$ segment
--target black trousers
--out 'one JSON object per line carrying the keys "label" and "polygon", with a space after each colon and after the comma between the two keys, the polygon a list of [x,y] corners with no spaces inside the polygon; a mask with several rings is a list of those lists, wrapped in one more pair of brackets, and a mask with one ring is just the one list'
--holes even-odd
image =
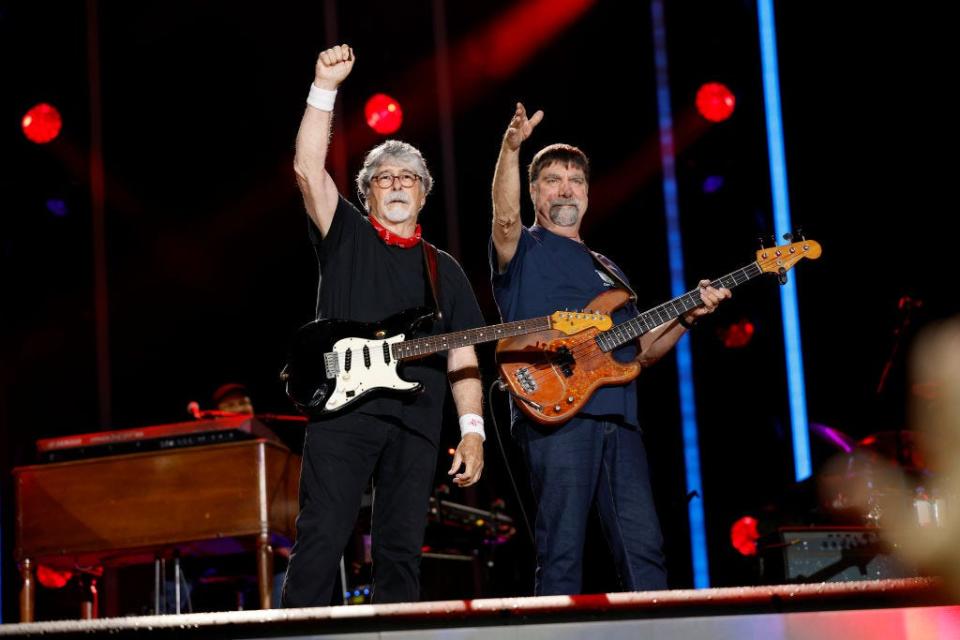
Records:
{"label": "black trousers", "polygon": [[419,601],[419,563],[437,457],[437,447],[424,436],[387,420],[361,414],[346,415],[307,426],[300,482],[300,512],[297,519],[297,538],[292,550],[283,588],[282,603],[284,607],[326,606],[330,603],[340,558],[358,515],[363,490],[372,474],[374,485],[372,520],[373,603]]}

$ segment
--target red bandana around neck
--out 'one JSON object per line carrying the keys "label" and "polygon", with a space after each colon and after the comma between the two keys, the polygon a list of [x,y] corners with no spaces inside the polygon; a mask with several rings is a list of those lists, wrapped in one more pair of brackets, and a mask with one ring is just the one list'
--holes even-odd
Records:
{"label": "red bandana around neck", "polygon": [[403,248],[411,248],[415,246],[420,242],[421,236],[421,227],[418,223],[412,237],[401,237],[389,231],[371,214],[368,219],[381,239],[388,245],[397,246]]}

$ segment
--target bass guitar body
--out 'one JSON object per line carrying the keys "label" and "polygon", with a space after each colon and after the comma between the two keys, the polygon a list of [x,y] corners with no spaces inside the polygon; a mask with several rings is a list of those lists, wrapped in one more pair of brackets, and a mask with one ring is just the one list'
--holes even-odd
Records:
{"label": "bass guitar body", "polygon": [[[642,366],[636,362],[623,363],[615,359],[612,352],[604,352],[597,341],[601,331],[594,327],[571,335],[553,329],[505,339],[498,342],[496,356],[502,380],[506,384],[520,409],[538,424],[559,426],[581,410],[596,389],[602,386],[628,383],[639,375]],[[608,315],[628,302],[629,294],[621,289],[613,289],[600,294],[587,306],[590,312]]]}

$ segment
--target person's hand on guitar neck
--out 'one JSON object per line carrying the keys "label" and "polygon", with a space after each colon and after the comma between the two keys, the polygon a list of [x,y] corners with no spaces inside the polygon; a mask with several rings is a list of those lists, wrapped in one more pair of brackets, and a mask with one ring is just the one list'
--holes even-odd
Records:
{"label": "person's hand on guitar neck", "polygon": [[639,348],[636,360],[645,368],[654,364],[673,348],[686,330],[690,329],[698,319],[713,312],[723,300],[728,299],[733,295],[728,288],[717,289],[711,286],[711,280],[701,280],[698,285],[702,304],[679,316],[675,322],[664,324],[651,331],[644,334],[638,340]]}
{"label": "person's hand on guitar neck", "polygon": [[697,322],[700,318],[714,312],[720,303],[724,300],[732,297],[732,292],[726,288],[717,289],[712,286],[710,280],[704,279],[699,282],[700,296],[703,304],[681,315],[683,322],[679,323],[685,326],[691,326]]}

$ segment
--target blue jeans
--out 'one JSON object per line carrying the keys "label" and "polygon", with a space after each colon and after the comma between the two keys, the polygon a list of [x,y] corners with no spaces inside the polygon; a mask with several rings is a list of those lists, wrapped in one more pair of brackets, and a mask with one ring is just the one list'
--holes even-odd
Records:
{"label": "blue jeans", "polygon": [[537,501],[535,528],[537,561],[535,595],[579,594],[582,588],[583,555],[588,519],[592,505],[596,503],[603,529],[617,568],[622,587],[629,591],[667,589],[661,533],[650,486],[647,460],[641,434],[637,428],[599,419],[578,417],[558,428],[543,428],[524,421],[517,423],[515,434],[526,456],[533,493]]}

